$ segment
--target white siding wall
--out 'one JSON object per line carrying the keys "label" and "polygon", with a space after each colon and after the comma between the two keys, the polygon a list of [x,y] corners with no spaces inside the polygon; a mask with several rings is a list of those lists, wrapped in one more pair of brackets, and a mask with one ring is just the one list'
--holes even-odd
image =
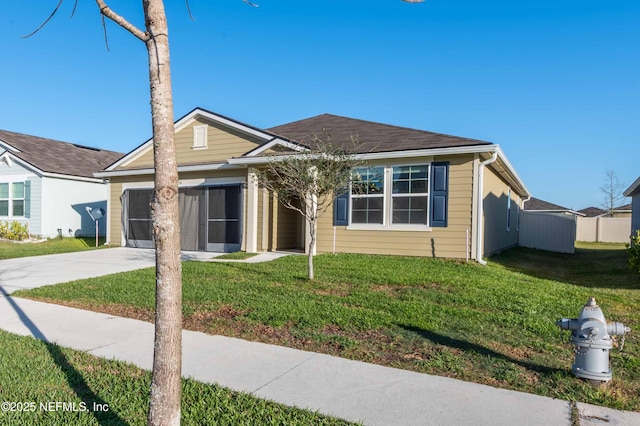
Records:
{"label": "white siding wall", "polygon": [[[107,188],[106,184],[45,177],[42,182],[42,208],[43,214],[41,234],[48,237],[54,237],[58,235],[58,229],[62,229],[62,235],[66,237],[71,236],[90,236],[95,235],[95,224],[86,211],[86,206],[101,208],[106,212]],[[106,228],[106,217],[99,220],[99,233],[104,236]]]}
{"label": "white siding wall", "polygon": [[519,245],[525,247],[556,252],[567,253],[574,253],[575,249],[576,231],[576,221],[573,215],[564,214],[531,212],[527,211],[520,211],[520,222]]}
{"label": "white siding wall", "polygon": [[12,161],[10,165],[4,161],[0,161],[0,182],[23,182],[28,179],[31,183],[31,213],[29,218],[0,217],[0,221],[6,221],[10,222],[15,220],[21,223],[28,223],[29,227],[29,233],[36,235],[41,235],[41,178],[30,170]]}

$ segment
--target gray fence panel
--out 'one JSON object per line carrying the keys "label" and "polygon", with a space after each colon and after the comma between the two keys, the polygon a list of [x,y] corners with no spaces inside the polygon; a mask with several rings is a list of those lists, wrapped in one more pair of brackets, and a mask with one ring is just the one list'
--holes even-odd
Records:
{"label": "gray fence panel", "polygon": [[556,252],[567,253],[575,253],[576,228],[576,221],[574,215],[550,213],[544,213],[521,211],[520,216],[519,245],[525,247]]}

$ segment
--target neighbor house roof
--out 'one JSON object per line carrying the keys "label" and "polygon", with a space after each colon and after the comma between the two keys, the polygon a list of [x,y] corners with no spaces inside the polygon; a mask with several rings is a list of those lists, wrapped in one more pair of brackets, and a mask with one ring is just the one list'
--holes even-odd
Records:
{"label": "neighbor house roof", "polygon": [[640,177],[638,177],[627,189],[623,194],[626,197],[630,197],[640,192]]}
{"label": "neighbor house roof", "polygon": [[0,129],[0,148],[6,149],[5,153],[35,168],[40,172],[73,176],[87,178],[94,178],[93,173],[103,169],[124,155],[122,153],[116,152],[45,138],[7,131]]}
{"label": "neighbor house roof", "polygon": [[553,212],[564,212],[576,214],[581,213],[568,208],[552,203],[533,197],[532,196],[529,200],[524,203],[523,209],[527,211]]}
{"label": "neighbor house roof", "polygon": [[358,143],[356,153],[364,153],[402,151],[439,148],[484,145],[492,145],[490,142],[398,126],[328,114],[323,114],[266,129],[270,132],[306,145],[312,145],[315,137],[319,138],[325,142],[328,136],[333,144],[350,144],[352,137],[357,138]]}
{"label": "neighbor house roof", "polygon": [[[601,208],[593,207],[589,207],[578,211],[583,214],[587,217],[594,217],[605,216],[609,215],[609,211]],[[631,212],[632,208],[631,203],[623,205],[614,208],[614,213],[624,213]]]}
{"label": "neighbor house roof", "polygon": [[590,207],[582,209],[578,211],[583,214],[587,217],[597,217],[603,215],[607,213],[607,211],[597,207]]}

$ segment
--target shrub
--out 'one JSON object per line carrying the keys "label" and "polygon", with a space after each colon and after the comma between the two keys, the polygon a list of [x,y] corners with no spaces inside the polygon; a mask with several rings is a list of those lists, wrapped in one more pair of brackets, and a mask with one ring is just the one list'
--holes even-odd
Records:
{"label": "shrub", "polygon": [[21,241],[29,237],[28,228],[28,224],[21,224],[20,222],[16,221],[11,222],[11,224],[5,221],[6,222],[0,222],[0,238],[5,238],[5,239]]}
{"label": "shrub", "polygon": [[636,234],[631,236],[631,243],[625,244],[627,251],[629,255],[629,262],[630,268],[636,272],[640,273],[640,230],[636,230]]}

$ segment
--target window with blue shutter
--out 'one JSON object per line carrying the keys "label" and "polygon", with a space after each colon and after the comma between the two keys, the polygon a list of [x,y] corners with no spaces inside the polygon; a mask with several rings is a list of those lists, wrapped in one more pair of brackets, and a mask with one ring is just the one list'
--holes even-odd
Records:
{"label": "window with blue shutter", "polygon": [[430,219],[430,227],[447,227],[448,211],[448,188],[449,166],[449,162],[435,162],[431,164],[431,177],[430,194],[431,198]]}
{"label": "window with blue shutter", "polygon": [[349,218],[349,192],[346,192],[335,198],[334,203],[334,218],[333,222],[334,226],[347,226]]}

